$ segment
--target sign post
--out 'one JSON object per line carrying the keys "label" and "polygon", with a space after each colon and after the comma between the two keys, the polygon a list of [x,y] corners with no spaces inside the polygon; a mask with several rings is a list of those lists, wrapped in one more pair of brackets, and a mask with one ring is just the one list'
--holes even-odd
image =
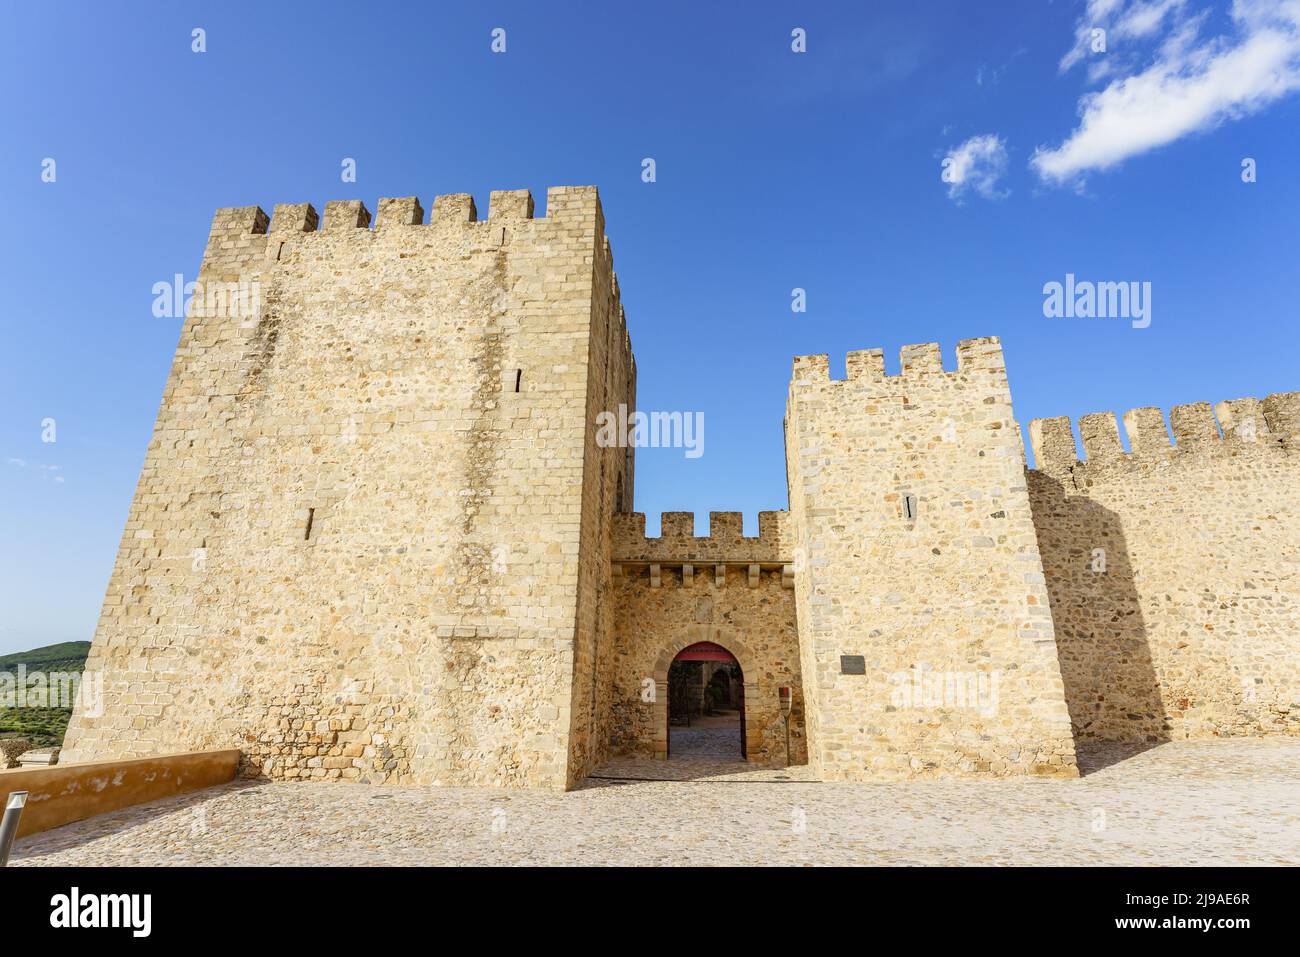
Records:
{"label": "sign post", "polygon": [[783,686],[778,688],[780,708],[785,728],[785,761],[786,767],[790,767],[790,738],[789,725],[792,706],[792,688]]}

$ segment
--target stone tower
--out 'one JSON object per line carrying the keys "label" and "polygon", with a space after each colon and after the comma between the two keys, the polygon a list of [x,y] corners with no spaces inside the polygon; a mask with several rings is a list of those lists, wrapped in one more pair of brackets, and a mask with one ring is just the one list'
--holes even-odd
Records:
{"label": "stone tower", "polygon": [[635,404],[635,371],[597,191],[587,186],[549,189],[545,218],[535,218],[528,191],[493,192],[484,222],[469,195],[439,196],[427,220],[416,198],[380,200],[376,224],[360,201],[330,202],[321,223],[309,204],[218,210],[87,663],[105,673],[103,716],[76,713],[65,741],[65,760],[88,760],[236,746],[245,751],[245,772],[278,778],[329,778],[564,788],[583,776],[601,756],[599,676],[610,668],[609,516],[632,501],[631,450],[597,448],[591,423],[597,410]]}
{"label": "stone tower", "polygon": [[942,773],[1075,775],[1075,756],[1047,593],[1026,484],[1022,449],[999,342],[991,338],[960,342],[956,371],[944,371],[938,344],[904,347],[901,376],[886,376],[881,350],[848,353],[846,380],[831,380],[826,355],[796,358],[787,406],[786,435],[791,518],[795,534],[795,589],[810,761],[827,780]]}

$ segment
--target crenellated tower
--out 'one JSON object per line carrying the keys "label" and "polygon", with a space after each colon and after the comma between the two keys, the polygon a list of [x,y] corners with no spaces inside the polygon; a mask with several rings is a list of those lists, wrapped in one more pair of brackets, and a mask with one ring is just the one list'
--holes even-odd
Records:
{"label": "crenellated tower", "polygon": [[826,779],[966,773],[1074,775],[1077,771],[1047,595],[1025,484],[1023,454],[998,339],[961,341],[955,371],[946,371],[936,343],[903,347],[901,376],[886,375],[880,349],[848,353],[845,380],[830,379],[827,355],[795,358],[785,425],[801,661],[807,699],[810,760]]}
{"label": "crenellated tower", "polygon": [[85,760],[239,745],[245,752],[245,772],[264,776],[566,787],[598,760],[596,679],[609,643],[609,518],[632,493],[631,459],[624,450],[597,448],[590,425],[596,410],[635,401],[635,371],[597,191],[590,186],[549,189],[544,219],[526,190],[493,192],[484,221],[469,194],[438,196],[427,217],[417,198],[380,199],[376,223],[359,200],[329,202],[321,218],[309,204],[220,209],[214,219],[193,304],[185,323],[88,662],[105,674],[105,714],[75,714],[66,741],[68,759]]}

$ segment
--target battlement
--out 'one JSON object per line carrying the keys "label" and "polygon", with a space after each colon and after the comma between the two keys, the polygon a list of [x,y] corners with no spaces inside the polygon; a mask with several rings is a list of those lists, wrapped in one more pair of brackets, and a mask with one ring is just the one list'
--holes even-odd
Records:
{"label": "battlement", "polygon": [[661,535],[655,539],[645,536],[645,513],[615,513],[613,526],[612,559],[615,563],[712,564],[735,564],[782,565],[792,561],[790,539],[787,530],[788,513],[783,511],[759,512],[759,534],[756,538],[743,536],[741,512],[710,512],[709,536],[695,536],[695,517],[693,512],[666,512],[661,514]]}
{"label": "battlement", "polygon": [[941,346],[937,343],[904,345],[900,350],[901,375],[886,375],[883,349],[854,350],[846,354],[846,379],[831,379],[829,371],[829,356],[825,354],[794,357],[791,383],[823,384],[843,382],[890,387],[921,379],[933,381],[937,376],[959,381],[974,374],[995,374],[1005,376],[1005,364],[998,336],[961,340],[956,347],[957,369],[951,373],[944,369]]}
{"label": "battlement", "polygon": [[[333,200],[326,203],[323,218],[310,203],[278,204],[270,217],[258,206],[219,208],[212,224],[212,238],[227,238],[240,235],[275,235],[283,239],[298,234],[372,228],[372,215],[368,207],[360,200]],[[373,228],[379,230],[397,227],[434,227],[451,224],[497,225],[534,220],[534,202],[529,189],[491,191],[489,199],[489,217],[480,223],[474,197],[466,193],[446,194],[435,197],[426,222],[425,209],[417,197],[383,198],[379,200]],[[561,223],[567,225],[595,220],[599,232],[603,235],[603,221],[597,189],[593,186],[549,187],[547,193],[546,216],[535,220],[540,223]]]}
{"label": "battlement", "polygon": [[[495,253],[505,246],[532,247],[536,258],[557,256],[556,241],[579,246],[569,254],[579,256],[564,269],[568,280],[591,262],[610,289],[623,350],[630,355],[631,345],[620,300],[621,294],[596,186],[560,186],[547,189],[545,217],[536,217],[534,198],[528,189],[491,191],[488,218],[481,220],[474,197],[467,193],[436,195],[428,211],[417,196],[379,198],[375,215],[362,200],[330,200],[321,214],[311,203],[278,203],[269,217],[259,206],[220,207],[214,215],[204,260],[207,271],[228,277],[272,279],[276,264],[298,263],[302,255],[332,256],[348,250],[367,256],[371,248],[404,258],[413,250],[422,250],[425,256],[460,258],[467,252]],[[544,241],[529,243],[540,232]],[[196,314],[204,317],[202,302]],[[533,297],[545,298],[539,289]]]}
{"label": "battlement", "polygon": [[1109,472],[1180,460],[1187,457],[1278,451],[1296,447],[1300,439],[1300,393],[1278,393],[1261,400],[1251,397],[1220,402],[1212,408],[1204,402],[1179,405],[1170,409],[1169,422],[1173,435],[1172,442],[1161,409],[1150,407],[1129,410],[1122,418],[1131,451],[1126,452],[1121,442],[1117,418],[1113,411],[1083,415],[1078,422],[1084,457],[1080,459],[1068,416],[1031,420],[1029,438],[1037,471],[1058,477],[1074,473],[1080,478],[1096,479]]}

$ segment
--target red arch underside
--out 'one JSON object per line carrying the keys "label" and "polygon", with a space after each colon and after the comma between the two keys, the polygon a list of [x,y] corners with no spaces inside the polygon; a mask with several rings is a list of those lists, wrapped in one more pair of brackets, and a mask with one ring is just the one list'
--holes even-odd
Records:
{"label": "red arch underside", "polygon": [[693,644],[684,649],[677,655],[675,660],[682,661],[720,661],[738,663],[733,655],[721,646],[715,643],[705,641]]}

